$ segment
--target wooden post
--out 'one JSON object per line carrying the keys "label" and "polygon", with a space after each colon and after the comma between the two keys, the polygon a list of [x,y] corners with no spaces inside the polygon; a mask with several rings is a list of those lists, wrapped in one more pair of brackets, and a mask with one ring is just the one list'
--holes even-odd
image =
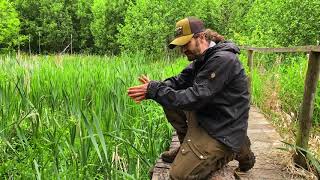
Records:
{"label": "wooden post", "polygon": [[249,70],[248,85],[248,89],[251,97],[252,91],[252,87],[253,71],[253,61],[254,51],[252,50],[248,50],[248,64]]}
{"label": "wooden post", "polygon": [[[320,52],[311,52],[309,56],[309,59],[307,72],[305,80],[304,93],[303,101],[301,109],[299,115],[299,128],[298,133],[296,139],[296,145],[306,150],[308,149],[308,144],[310,131],[312,126],[312,119],[314,107],[314,103],[316,90],[319,77],[320,65]],[[297,154],[294,155],[294,162],[298,165],[306,169],[308,167],[306,159],[306,152],[297,150]]]}
{"label": "wooden post", "polygon": [[18,56],[20,59],[20,43],[19,41],[18,48]]}
{"label": "wooden post", "polygon": [[41,35],[39,31],[39,55],[41,53],[40,40],[40,35]]}
{"label": "wooden post", "polygon": [[71,55],[72,53],[72,47],[73,49],[72,44],[72,33],[71,36]]}
{"label": "wooden post", "polygon": [[30,38],[30,33],[29,35],[29,56],[31,56],[31,52],[30,41],[31,41]]}

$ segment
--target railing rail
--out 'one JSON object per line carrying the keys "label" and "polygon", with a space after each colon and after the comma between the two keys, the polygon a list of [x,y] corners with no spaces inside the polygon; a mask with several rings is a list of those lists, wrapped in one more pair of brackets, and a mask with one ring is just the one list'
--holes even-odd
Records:
{"label": "railing rail", "polygon": [[251,50],[256,52],[260,52],[269,53],[267,52],[274,53],[284,53],[301,52],[320,52],[320,46],[313,46],[309,45],[311,46],[305,46],[287,47],[270,48],[260,47],[254,47],[244,46],[240,46],[241,49],[247,50]]}
{"label": "railing rail", "polygon": [[[260,48],[256,47],[240,46],[241,50],[247,50],[248,54],[248,59],[249,75],[248,79],[249,89],[250,94],[252,91],[252,82],[253,62],[254,54],[255,52],[266,53],[286,53],[305,52],[309,52],[309,60],[307,69],[307,73],[305,79],[304,90],[304,94],[301,108],[299,112],[299,129],[296,138],[296,145],[301,148],[307,150],[308,148],[308,143],[310,135],[310,131],[312,127],[312,121],[315,99],[315,95],[319,78],[320,66],[320,46],[305,46],[291,47],[269,48]],[[304,168],[308,169],[308,164],[306,158],[306,152],[304,151],[298,150],[294,157],[294,162]]]}

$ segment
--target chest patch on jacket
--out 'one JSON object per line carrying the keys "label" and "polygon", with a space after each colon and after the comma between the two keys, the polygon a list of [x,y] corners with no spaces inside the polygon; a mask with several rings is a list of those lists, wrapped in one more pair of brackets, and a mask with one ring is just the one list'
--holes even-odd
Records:
{"label": "chest patch on jacket", "polygon": [[214,79],[216,75],[215,74],[213,71],[212,73],[211,73],[209,78],[212,79]]}

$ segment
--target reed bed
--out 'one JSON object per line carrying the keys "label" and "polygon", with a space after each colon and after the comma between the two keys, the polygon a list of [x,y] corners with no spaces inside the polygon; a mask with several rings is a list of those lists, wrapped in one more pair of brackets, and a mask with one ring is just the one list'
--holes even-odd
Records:
{"label": "reed bed", "polygon": [[152,101],[145,101],[140,104],[135,104],[127,95],[127,87],[139,84],[137,78],[142,74],[147,74],[152,79],[161,80],[168,76],[178,73],[186,62],[185,60],[170,61],[165,59],[155,60],[148,59],[142,54],[124,55],[117,57],[77,56],[40,56],[15,58],[3,56],[0,61],[1,70],[0,75],[0,175],[1,179],[21,178],[26,179],[83,179],[90,178],[119,179],[148,179],[148,170],[162,151],[167,147],[171,139],[172,129],[166,120],[160,106]]}

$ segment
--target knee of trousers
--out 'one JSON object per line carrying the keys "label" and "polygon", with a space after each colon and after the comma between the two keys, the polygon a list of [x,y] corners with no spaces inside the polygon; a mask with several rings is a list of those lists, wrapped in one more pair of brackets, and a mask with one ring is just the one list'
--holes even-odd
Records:
{"label": "knee of trousers", "polygon": [[183,143],[182,143],[180,147],[180,149],[174,161],[171,165],[171,167],[169,171],[170,178],[176,180],[184,180],[203,179],[210,174],[211,170],[210,166],[205,166],[208,164],[214,163],[211,165],[215,165],[216,159],[212,157],[214,159],[208,158],[208,159],[202,155],[201,156],[200,152],[195,149],[191,148],[191,144]]}
{"label": "knee of trousers", "polygon": [[188,127],[187,124],[187,119],[185,113],[183,111],[167,109],[163,108],[167,119],[174,128],[175,128],[178,133],[186,133]]}
{"label": "knee of trousers", "polygon": [[174,169],[173,171],[171,167],[169,173],[170,180],[176,180],[183,179],[183,176],[175,171]]}

